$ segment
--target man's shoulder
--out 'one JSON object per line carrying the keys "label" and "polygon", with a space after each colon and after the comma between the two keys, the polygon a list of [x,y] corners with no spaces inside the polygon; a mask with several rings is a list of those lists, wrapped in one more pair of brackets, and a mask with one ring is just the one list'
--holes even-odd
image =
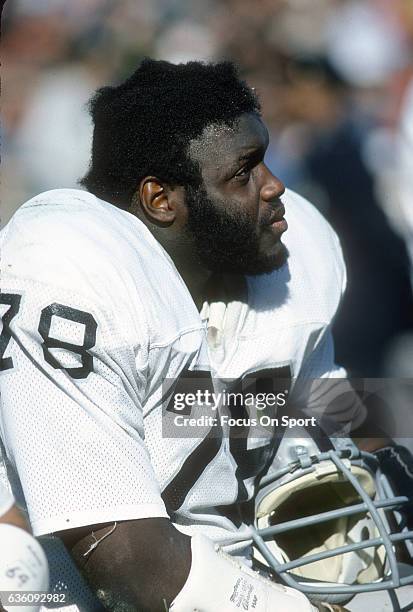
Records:
{"label": "man's shoulder", "polygon": [[[80,190],[63,189],[46,192],[25,203],[2,232],[2,278],[4,290],[14,293],[31,293],[53,295],[55,301],[86,310],[86,305],[102,313],[115,312],[134,321],[138,315],[150,329],[153,342],[165,343],[165,337],[178,336],[182,330],[201,325],[195,306],[172,261],[144,224],[133,215]],[[171,303],[178,306],[174,309],[169,308]]]}
{"label": "man's shoulder", "polygon": [[289,228],[285,235],[284,241],[290,253],[289,263],[291,268],[295,271],[293,281],[302,284],[318,284],[322,287],[329,286],[331,292],[336,286],[341,294],[345,283],[345,267],[340,242],[335,232],[327,220],[314,205],[303,197],[293,191],[288,190],[283,197]]}
{"label": "man's shoulder", "polygon": [[250,278],[254,295],[254,302],[259,310],[269,313],[277,311],[276,323],[291,321],[295,324],[310,320],[329,323],[336,311],[346,284],[346,270],[339,241],[336,234],[327,221],[313,204],[293,191],[287,190],[282,198],[286,212],[285,216],[290,226],[282,239],[289,252],[288,261],[282,268],[271,273]]}
{"label": "man's shoulder", "polygon": [[294,241],[294,242],[311,235],[314,242],[321,239],[334,243],[335,248],[337,247],[338,239],[332,227],[317,207],[304,197],[288,188],[285,193],[281,198],[285,206],[287,220],[290,220],[289,229],[285,236],[287,242]]}
{"label": "man's shoulder", "polygon": [[285,235],[285,243],[290,253],[289,263],[291,270],[292,282],[305,287],[318,287],[323,290],[333,293],[340,297],[346,284],[346,270],[339,239],[331,226],[322,214],[312,203],[293,191],[287,191],[285,203],[286,217],[289,223],[289,229]]}
{"label": "man's shoulder", "polygon": [[47,279],[60,276],[66,272],[69,280],[73,272],[79,279],[87,274],[89,282],[95,275],[101,275],[107,279],[112,274],[117,277],[121,274],[127,274],[128,268],[139,274],[139,269],[144,267],[145,260],[151,258],[153,267],[156,254],[160,255],[160,247],[142,222],[126,211],[119,209],[87,192],[74,189],[58,189],[43,193],[31,199],[20,207],[2,233],[3,269],[11,274],[40,278],[43,270]]}
{"label": "man's shoulder", "polygon": [[24,241],[30,235],[32,244],[41,242],[50,243],[60,241],[66,236],[74,233],[78,241],[87,240],[91,242],[100,238],[102,232],[112,235],[121,230],[122,226],[127,227],[132,215],[98,198],[92,194],[78,189],[54,189],[40,194],[26,201],[16,212],[6,227],[2,231],[3,241]]}

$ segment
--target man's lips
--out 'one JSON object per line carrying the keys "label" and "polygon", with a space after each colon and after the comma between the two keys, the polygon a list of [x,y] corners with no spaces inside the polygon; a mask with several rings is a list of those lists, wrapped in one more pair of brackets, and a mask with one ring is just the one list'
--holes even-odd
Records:
{"label": "man's lips", "polygon": [[273,225],[275,223],[280,222],[284,220],[285,210],[284,206],[281,204],[274,210],[272,214],[268,223],[269,225]]}
{"label": "man's lips", "polygon": [[278,221],[275,221],[269,226],[277,230],[277,233],[283,233],[288,229],[288,225],[286,220],[284,219],[282,219]]}
{"label": "man's lips", "polygon": [[285,210],[284,206],[282,204],[276,208],[270,218],[268,225],[274,228],[278,232],[276,233],[281,233],[285,232],[288,228],[287,222],[284,218]]}

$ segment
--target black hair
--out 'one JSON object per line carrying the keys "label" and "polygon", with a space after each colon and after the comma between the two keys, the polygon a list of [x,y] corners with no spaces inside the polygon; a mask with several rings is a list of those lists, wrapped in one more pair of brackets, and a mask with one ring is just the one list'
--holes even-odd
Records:
{"label": "black hair", "polygon": [[109,86],[98,89],[90,102],[90,110],[94,124],[91,164],[88,173],[80,182],[92,193],[121,207],[128,207],[141,180],[146,176],[152,175],[172,185],[198,186],[202,183],[199,168],[189,159],[187,152],[190,141],[201,135],[205,127],[211,124],[231,124],[243,113],[260,112],[260,105],[254,91],[240,78],[234,65],[230,62],[211,63],[193,62],[175,65],[165,61],[157,61],[147,58],[126,81],[116,86]]}

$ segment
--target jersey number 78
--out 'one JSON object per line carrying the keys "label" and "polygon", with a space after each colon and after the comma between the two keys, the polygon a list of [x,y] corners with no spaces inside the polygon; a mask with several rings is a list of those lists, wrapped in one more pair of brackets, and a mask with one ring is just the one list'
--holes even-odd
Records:
{"label": "jersey number 78", "polygon": [[[66,371],[69,376],[76,379],[85,379],[93,370],[93,357],[88,351],[96,344],[97,323],[92,314],[84,311],[55,302],[42,309],[39,320],[38,331],[42,339],[41,344],[45,361],[54,368]],[[0,304],[8,306],[2,317],[3,327],[0,337],[0,372],[13,368],[13,360],[11,356],[4,357],[7,348],[13,336],[11,325],[12,321],[19,311],[21,304],[21,294],[3,293],[0,297]],[[53,317],[59,317],[84,326],[84,337],[81,345],[60,340],[52,337],[50,333]],[[73,353],[79,356],[81,365],[73,367],[64,367],[52,353],[52,349],[62,349]]]}

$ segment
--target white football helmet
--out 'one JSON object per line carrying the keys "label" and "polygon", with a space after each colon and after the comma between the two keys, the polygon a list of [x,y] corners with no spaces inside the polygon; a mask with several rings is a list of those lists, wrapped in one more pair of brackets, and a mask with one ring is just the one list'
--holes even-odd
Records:
{"label": "white football helmet", "polygon": [[284,436],[277,451],[269,472],[261,479],[255,501],[255,523],[250,530],[256,566],[271,573],[277,581],[302,591],[314,602],[346,603],[357,593],[382,590],[390,591],[413,582],[413,565],[406,575],[401,574],[396,553],[397,546],[407,547],[411,556],[413,532],[401,529],[395,520],[395,511],[408,501],[407,496],[394,497],[380,471],[377,458],[372,454],[360,451],[350,439],[342,438],[311,437],[306,429],[294,428],[294,437]]}
{"label": "white football helmet", "polygon": [[301,430],[302,438],[284,436],[268,474],[262,479],[256,496],[254,542],[255,558],[272,569],[284,583],[308,594],[312,599],[342,603],[352,598],[356,593],[379,590],[390,590],[413,582],[413,566],[408,576],[401,577],[395,551],[397,543],[407,543],[413,539],[413,533],[406,530],[391,534],[391,526],[396,526],[393,512],[409,501],[406,497],[394,497],[382,477],[376,456],[360,451],[349,438],[310,437],[306,430]]}

